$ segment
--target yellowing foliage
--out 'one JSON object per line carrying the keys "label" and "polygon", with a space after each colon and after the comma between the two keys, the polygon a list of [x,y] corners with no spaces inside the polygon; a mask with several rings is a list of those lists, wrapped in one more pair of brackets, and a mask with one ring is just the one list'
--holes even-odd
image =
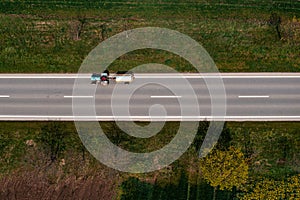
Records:
{"label": "yellowing foliage", "polygon": [[294,16],[292,20],[293,23],[295,23],[299,21],[300,22],[300,20],[298,20],[296,16]]}
{"label": "yellowing foliage", "polygon": [[243,154],[240,149],[235,149],[234,147],[230,147],[228,150],[224,151],[219,150],[215,150],[210,154],[206,157],[200,160],[200,169],[203,176],[208,182],[212,187],[218,187],[222,190],[226,189],[231,191],[233,187],[239,187],[246,183],[248,176],[248,166],[245,159]]}
{"label": "yellowing foliage", "polygon": [[259,182],[256,182],[254,186],[253,185],[253,190],[252,192],[245,195],[240,199],[245,200],[261,200],[259,199],[268,200],[279,200],[283,199],[294,200],[299,200],[300,198],[300,174],[297,175],[292,177],[291,177],[286,180],[278,181],[270,179],[266,179]]}

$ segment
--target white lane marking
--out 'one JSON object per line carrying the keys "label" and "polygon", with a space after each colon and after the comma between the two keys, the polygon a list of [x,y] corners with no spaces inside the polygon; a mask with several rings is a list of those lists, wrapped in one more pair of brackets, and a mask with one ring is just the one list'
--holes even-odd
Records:
{"label": "white lane marking", "polygon": [[271,119],[269,120],[275,119],[273,120],[295,119],[300,120],[300,116],[47,116],[43,115],[39,116],[35,115],[0,115],[0,119],[28,119],[41,120],[45,119],[50,120],[50,119],[59,120],[59,119],[64,120],[114,120],[140,120],[138,119],[149,120],[153,119],[162,120],[179,120],[183,119],[188,120],[239,120],[248,120],[246,119],[252,120],[259,119],[264,120],[264,119],[268,120]]}
{"label": "white lane marking", "polygon": [[94,98],[94,96],[64,96],[64,98]]}
{"label": "white lane marking", "polygon": [[0,95],[0,98],[10,98],[10,96],[8,95]]}
{"label": "white lane marking", "polygon": [[226,79],[241,79],[246,78],[244,79],[262,78],[300,78],[300,76],[232,76],[228,75],[212,76],[190,75],[192,76],[186,75],[170,76],[166,75],[160,76],[143,76],[135,75],[135,78],[140,79],[155,79],[159,78],[170,79],[184,78],[189,79],[206,79],[210,78],[215,79],[221,79],[219,78]]}
{"label": "white lane marking", "polygon": [[180,98],[183,96],[151,96],[151,98]]}
{"label": "white lane marking", "polygon": [[[281,74],[275,75],[257,75],[258,73],[251,75],[232,75],[232,72],[230,75],[222,74],[204,74],[200,75],[195,73],[196,74],[186,74],[181,74],[135,74],[135,77],[138,78],[144,79],[145,78],[169,78],[173,79],[178,78],[191,78],[189,79],[196,78],[222,78],[227,79],[234,78],[232,79],[239,78],[271,78],[300,78],[300,74],[295,75],[289,74],[291,75],[279,75]],[[19,74],[15,75],[11,74],[2,74],[1,76],[0,74],[0,79],[12,79],[10,78],[19,79],[70,79],[83,78],[87,78],[87,79],[91,77],[91,74],[36,74],[38,75],[30,74],[25,74],[23,75]]]}
{"label": "white lane marking", "polygon": [[1,76],[0,74],[0,79],[72,79],[81,78],[88,79],[90,78],[90,74],[89,76],[79,76],[79,77],[71,75],[69,76]]}
{"label": "white lane marking", "polygon": [[270,96],[238,96],[238,98],[270,98]]}

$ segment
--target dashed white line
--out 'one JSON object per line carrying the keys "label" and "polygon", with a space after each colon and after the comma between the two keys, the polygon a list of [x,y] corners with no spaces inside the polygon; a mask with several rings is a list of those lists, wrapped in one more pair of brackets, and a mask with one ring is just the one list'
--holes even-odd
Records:
{"label": "dashed white line", "polygon": [[180,98],[183,96],[151,96],[151,98]]}
{"label": "dashed white line", "polygon": [[64,98],[94,98],[94,96],[64,96]]}
{"label": "dashed white line", "polygon": [[270,98],[270,96],[238,96],[238,98]]}
{"label": "dashed white line", "polygon": [[161,121],[159,120],[182,121],[197,121],[201,120],[224,121],[228,120],[233,121],[274,121],[272,120],[280,121],[284,120],[289,121],[300,121],[300,116],[54,116],[40,115],[42,116],[34,115],[0,115],[0,120],[29,120],[42,121],[46,120],[77,121],[86,121],[105,120],[109,121],[114,120],[120,121],[119,120],[129,121],[142,120],[140,121],[156,120]]}
{"label": "dashed white line", "polygon": [[10,98],[10,96],[8,95],[0,95],[0,98]]}

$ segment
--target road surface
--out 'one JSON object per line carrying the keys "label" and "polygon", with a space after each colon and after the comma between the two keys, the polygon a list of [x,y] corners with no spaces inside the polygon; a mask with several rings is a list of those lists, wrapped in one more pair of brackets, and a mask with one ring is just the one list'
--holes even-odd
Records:
{"label": "road surface", "polygon": [[[60,120],[64,121],[83,120],[93,120],[106,121],[110,120],[139,121],[159,120],[178,121],[182,120],[189,121],[213,120],[238,121],[300,121],[300,73],[276,73],[254,74],[239,73],[235,74],[221,74],[224,85],[225,96],[221,93],[214,96],[217,103],[213,104],[211,95],[205,81],[209,79],[211,88],[217,88],[221,86],[213,82],[219,77],[212,75],[201,76],[193,74],[136,74],[135,81],[128,85],[111,83],[108,87],[90,84],[89,75],[80,76],[82,91],[95,91],[92,93],[84,92],[80,95],[73,93],[74,82],[77,75],[73,74],[0,74],[0,120],[4,121],[11,120],[32,121],[39,120]],[[217,100],[225,98],[225,116],[214,116],[212,106],[216,109],[223,109],[224,104]],[[76,105],[84,113],[73,115],[72,102],[77,101]],[[200,114],[194,115],[184,110],[193,110],[196,106],[194,100],[199,104]],[[95,117],[84,110],[89,110],[89,102],[95,105]],[[128,91],[133,88],[137,88],[132,93]],[[194,92],[194,97],[190,92],[191,87]],[[183,84],[185,79],[190,86]],[[176,92],[170,90],[176,87]],[[125,111],[129,112],[128,116]]]}

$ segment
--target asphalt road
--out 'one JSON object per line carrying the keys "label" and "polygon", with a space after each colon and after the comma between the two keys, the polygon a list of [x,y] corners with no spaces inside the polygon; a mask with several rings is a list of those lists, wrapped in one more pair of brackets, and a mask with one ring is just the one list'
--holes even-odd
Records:
{"label": "asphalt road", "polygon": [[193,74],[178,75],[174,74],[136,74],[135,80],[129,85],[112,83],[108,86],[103,86],[90,84],[89,75],[80,75],[80,90],[73,90],[76,74],[4,74],[0,75],[0,120],[4,121],[9,120],[62,120],[66,121],[79,120],[97,120],[101,121],[112,120],[135,120],[139,121],[158,120],[178,121],[182,120],[189,121],[211,120],[240,121],[300,121],[300,74],[295,73],[283,74],[274,73],[262,74],[222,74],[221,78],[214,75],[201,76]]}

